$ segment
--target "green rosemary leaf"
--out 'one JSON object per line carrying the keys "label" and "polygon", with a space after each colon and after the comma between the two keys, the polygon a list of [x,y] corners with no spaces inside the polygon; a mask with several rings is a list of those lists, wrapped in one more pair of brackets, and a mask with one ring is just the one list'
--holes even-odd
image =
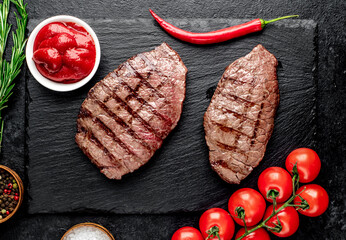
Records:
{"label": "green rosemary leaf", "polygon": [[[2,116],[2,110],[7,107],[7,103],[10,97],[13,93],[12,91],[15,85],[13,81],[18,75],[25,58],[24,52],[24,48],[26,43],[25,31],[26,31],[28,16],[26,10],[27,4],[24,4],[23,0],[4,0],[0,5],[0,128],[0,151],[3,137],[3,133],[4,123]],[[7,43],[8,36],[12,25],[8,23],[8,16],[10,8],[10,3],[14,4],[18,12],[14,12],[16,18],[17,28],[15,31],[12,31],[13,47],[12,45],[11,61],[7,62],[4,58],[4,54]]]}

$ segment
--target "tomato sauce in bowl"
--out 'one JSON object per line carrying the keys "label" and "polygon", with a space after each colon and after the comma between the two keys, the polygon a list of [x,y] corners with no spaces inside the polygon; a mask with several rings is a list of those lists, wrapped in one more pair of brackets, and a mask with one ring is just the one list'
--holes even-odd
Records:
{"label": "tomato sauce in bowl", "polygon": [[92,37],[85,28],[78,24],[73,22],[51,22],[43,27],[38,33],[35,39],[33,47],[33,56],[32,58],[35,63],[37,70],[46,78],[59,83],[74,83],[79,81],[88,76],[94,68],[96,59],[96,49],[94,41]]}

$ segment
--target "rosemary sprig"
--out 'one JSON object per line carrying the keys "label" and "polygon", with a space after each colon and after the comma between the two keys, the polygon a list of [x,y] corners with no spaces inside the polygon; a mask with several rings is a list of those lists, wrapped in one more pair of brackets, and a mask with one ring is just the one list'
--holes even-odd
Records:
{"label": "rosemary sprig", "polygon": [[[25,33],[27,25],[28,16],[26,10],[27,4],[24,4],[23,0],[4,0],[2,4],[0,4],[0,126],[0,152],[1,150],[1,144],[3,139],[3,135],[4,123],[2,116],[2,110],[7,107],[7,103],[9,98],[12,94],[12,90],[14,86],[13,80],[17,77],[20,72],[21,67],[25,58],[24,52],[24,48],[26,43]],[[8,17],[10,6],[10,1],[14,4],[18,12],[18,14],[15,12],[17,27],[16,31],[12,31],[13,43],[11,58],[10,62],[6,61],[4,57],[4,53],[7,43],[8,36],[12,25],[8,23]]]}

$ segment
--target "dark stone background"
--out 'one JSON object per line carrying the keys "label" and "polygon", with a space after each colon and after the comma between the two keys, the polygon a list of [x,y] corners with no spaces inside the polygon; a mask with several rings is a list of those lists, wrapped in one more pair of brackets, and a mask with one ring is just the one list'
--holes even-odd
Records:
{"label": "dark stone background", "polygon": [[[316,72],[317,78],[317,151],[322,160],[323,168],[316,182],[326,187],[330,195],[330,207],[324,215],[316,218],[309,218],[301,217],[301,224],[297,233],[289,239],[345,239],[346,226],[344,219],[346,214],[345,189],[345,163],[346,147],[345,143],[346,109],[346,60],[346,32],[344,28],[346,24],[346,1],[340,1],[255,1],[204,1],[199,2],[191,0],[183,1],[145,1],[139,2],[107,0],[103,1],[72,1],[64,0],[47,2],[43,0],[31,0],[28,7],[29,16],[33,19],[39,19],[61,14],[68,14],[83,18],[150,18],[147,8],[152,8],[166,18],[252,18],[261,17],[269,19],[279,16],[291,14],[299,14],[304,19],[312,19],[318,24],[317,35],[318,68]],[[27,198],[20,211],[12,220],[0,225],[0,240],[23,239],[60,239],[65,230],[74,224],[85,221],[97,222],[110,229],[117,239],[168,239],[177,228],[187,225],[197,226],[201,212],[158,215],[105,215],[75,214],[41,214],[31,215],[27,214]],[[23,160],[26,156],[25,140],[31,137],[23,134],[25,122],[13,121],[17,119],[22,119],[25,107],[21,100],[24,96],[29,103],[30,97],[25,95],[25,84],[18,83],[15,90],[16,94],[10,104],[10,110],[6,116],[7,123],[6,133],[12,137],[4,140],[4,146],[12,146],[4,150],[1,163],[10,167],[17,171],[25,181],[26,170],[23,165]]]}

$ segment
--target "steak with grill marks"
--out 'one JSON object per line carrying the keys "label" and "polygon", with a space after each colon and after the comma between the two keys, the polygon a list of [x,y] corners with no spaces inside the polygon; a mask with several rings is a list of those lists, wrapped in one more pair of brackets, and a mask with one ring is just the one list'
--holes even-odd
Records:
{"label": "steak with grill marks", "polygon": [[185,96],[185,82],[187,70],[179,55],[168,44],[164,43],[151,51],[139,54],[129,59],[95,85],[89,92],[80,109],[77,122],[76,142],[81,149],[100,170],[107,177],[111,179],[120,179],[124,175],[137,169],[146,163],[160,147],[162,142],[176,125],[179,120],[182,110],[182,106]]}
{"label": "steak with grill marks", "polygon": [[247,55],[237,60],[228,66],[219,82],[208,108],[204,116],[204,127],[206,135],[206,141],[209,148],[209,157],[211,166],[219,175],[225,181],[238,184],[252,172],[253,168],[259,164],[265,154],[266,146],[271,136],[274,125],[274,117],[279,101],[279,93],[276,69],[278,63],[274,55],[267,51],[262,45],[258,45]]}

